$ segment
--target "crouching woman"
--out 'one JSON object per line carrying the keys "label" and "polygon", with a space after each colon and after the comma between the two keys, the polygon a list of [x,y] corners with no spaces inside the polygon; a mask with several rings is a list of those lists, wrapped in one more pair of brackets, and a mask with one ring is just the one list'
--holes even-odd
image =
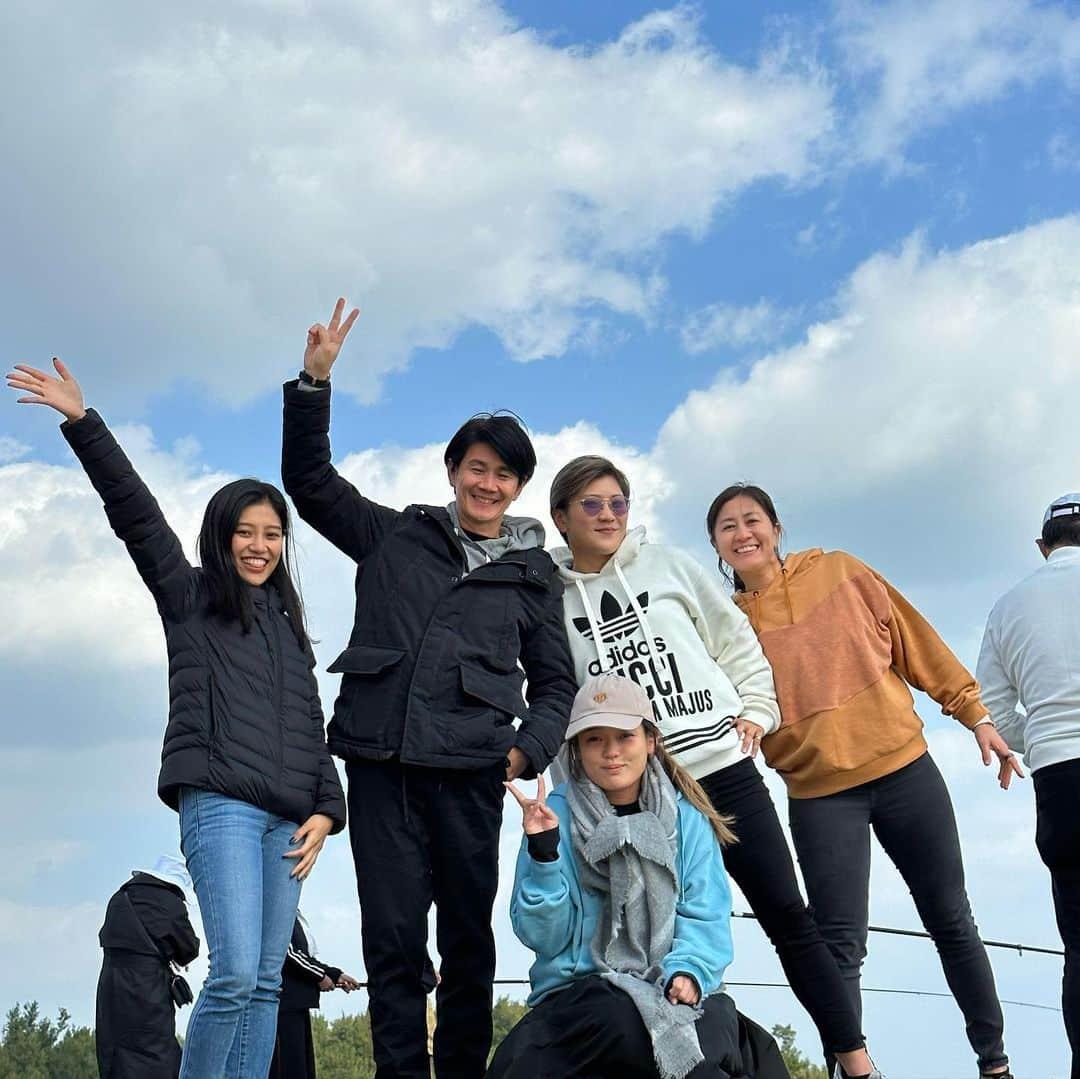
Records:
{"label": "crouching woman", "polygon": [[510,915],[516,936],[537,955],[531,970],[530,1013],[512,1030],[496,1052],[488,1072],[489,1079],[532,1079],[560,1075],[617,1076],[621,1079],[722,1079],[739,1073],[738,1026],[734,1005],[720,990],[732,954],[730,892],[719,845],[735,839],[697,785],[663,750],[646,692],[634,682],[610,673],[589,679],[577,694],[565,738],[569,779],[545,800],[542,776],[534,800],[506,784],[522,808],[525,837],[517,863]]}

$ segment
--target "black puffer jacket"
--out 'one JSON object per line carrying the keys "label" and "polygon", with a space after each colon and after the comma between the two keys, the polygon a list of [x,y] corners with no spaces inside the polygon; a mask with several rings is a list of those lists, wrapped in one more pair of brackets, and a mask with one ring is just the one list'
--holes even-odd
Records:
{"label": "black puffer jacket", "polygon": [[[475,770],[501,761],[513,745],[526,755],[533,770],[543,770],[561,745],[576,689],[562,615],[562,584],[547,553],[539,548],[512,552],[468,573],[466,556],[444,507],[414,506],[399,512],[366,499],[332,467],[329,441],[330,391],[305,392],[294,382],[285,386],[282,480],[300,515],[357,563],[355,620],[349,646],[328,669],[344,675],[328,734],[331,751],[345,758],[399,758],[405,763]],[[523,673],[527,681],[528,709],[522,698]]]}
{"label": "black puffer jacket", "polygon": [[238,621],[227,621],[209,612],[207,580],[200,569],[192,567],[155,501],[97,412],[89,409],[83,419],[60,427],[102,499],[113,531],[123,540],[156,604],[164,626],[169,663],[170,714],[164,740],[158,787],[161,798],[175,810],[182,785],[204,789],[235,797],[300,824],[316,811],[333,818],[335,833],[345,826],[345,804],[339,779],[327,749],[312,652],[301,647],[273,587],[253,588],[253,627],[246,634]]}

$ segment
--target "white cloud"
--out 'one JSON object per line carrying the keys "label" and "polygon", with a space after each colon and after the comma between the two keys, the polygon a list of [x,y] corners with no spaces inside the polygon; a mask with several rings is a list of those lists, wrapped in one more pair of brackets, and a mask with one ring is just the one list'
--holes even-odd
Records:
{"label": "white cloud", "polygon": [[866,0],[838,0],[835,26],[846,69],[858,87],[860,100],[851,142],[855,156],[871,160],[882,158],[895,163],[906,141],[942,124],[963,108],[983,105],[1017,89],[1029,87],[1043,79],[1057,78],[1074,88],[1080,79],[1080,19],[1069,14],[1066,6],[1027,0],[905,0],[887,5]]}
{"label": "white cloud", "polygon": [[30,446],[10,436],[0,436],[0,466],[20,459],[30,452]]}
{"label": "white cloud", "polygon": [[1055,171],[1064,172],[1080,172],[1080,146],[1066,134],[1062,132],[1058,132],[1049,139],[1047,145],[1047,157],[1051,166]]}
{"label": "white cloud", "polygon": [[[793,319],[793,312],[777,309],[769,300],[761,299],[752,306],[736,306],[723,303],[714,303],[692,313],[684,324],[680,332],[683,347],[689,354],[694,355],[709,351],[723,345],[738,347],[772,342],[782,335]],[[814,226],[810,226],[811,232],[807,242],[812,242]],[[802,242],[804,230],[799,235]]]}
{"label": "white cloud", "polygon": [[[267,388],[299,355],[305,330],[342,290],[365,310],[336,383],[370,401],[384,376],[418,347],[443,347],[472,323],[490,327],[519,360],[562,352],[606,312],[648,319],[664,287],[654,265],[658,242],[675,231],[702,235],[718,208],[763,176],[796,183],[812,173],[816,146],[832,124],[831,88],[820,71],[777,50],[746,67],[728,63],[705,41],[693,6],[653,12],[594,49],[560,48],[518,25],[492,0],[433,5],[411,0],[327,5],[196,4],[184,18],[129,3],[106,21],[59,4],[49,16],[50,65],[36,62],[40,23],[20,4],[0,13],[0,84],[26,105],[0,118],[2,141],[19,149],[0,184],[0,223],[11,238],[32,237],[35,255],[6,299],[21,324],[33,325],[48,296],[65,295],[62,310],[48,310],[54,348],[80,347],[80,371],[99,380],[122,373],[117,393],[159,388],[181,371],[224,399],[241,400]],[[31,352],[38,345],[28,331],[15,345]]]}
{"label": "white cloud", "polygon": [[[742,378],[724,372],[709,389],[693,393],[666,421],[653,456],[656,463],[679,488],[664,510],[674,534],[697,534],[711,495],[737,478],[753,480],[774,492],[794,548],[816,544],[849,547],[920,590],[934,591],[933,605],[948,609],[950,592],[967,598],[1025,564],[1045,501],[1080,475],[1080,456],[1066,404],[1080,392],[1080,303],[1080,218],[1066,217],[953,251],[932,251],[915,235],[897,252],[874,256],[859,267],[834,300],[835,318],[810,327],[800,344],[765,356]],[[959,631],[981,621],[994,596],[984,593],[974,612],[950,612]]]}

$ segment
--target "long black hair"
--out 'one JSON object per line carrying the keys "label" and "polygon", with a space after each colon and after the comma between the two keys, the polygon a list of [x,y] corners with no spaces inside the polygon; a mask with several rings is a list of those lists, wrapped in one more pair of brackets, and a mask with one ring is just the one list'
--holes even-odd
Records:
{"label": "long black hair", "polygon": [[[759,506],[775,528],[781,527],[775,505],[770,495],[758,485],[739,482],[728,486],[715,497],[707,511],[706,522],[706,530],[709,541],[715,547],[714,530],[722,508],[728,501],[741,496],[748,498]],[[727,567],[722,558],[717,558],[721,573],[732,582],[737,593],[746,591],[745,584],[737,573]]]}
{"label": "long black hair", "polygon": [[282,556],[267,582],[276,588],[298,641],[305,650],[309,647],[300,592],[293,580],[293,546],[288,507],[283,495],[274,485],[252,478],[243,478],[225,485],[212,496],[205,510],[198,540],[197,550],[209,588],[211,610],[224,619],[240,621],[245,633],[250,631],[253,620],[250,587],[237,573],[232,552],[232,539],[242,513],[251,505],[267,503],[281,521],[283,541]]}

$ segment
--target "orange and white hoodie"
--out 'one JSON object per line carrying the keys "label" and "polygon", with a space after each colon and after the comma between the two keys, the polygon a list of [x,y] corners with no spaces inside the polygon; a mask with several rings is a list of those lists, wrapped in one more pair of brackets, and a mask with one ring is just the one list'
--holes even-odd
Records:
{"label": "orange and white hoodie", "polygon": [[735,599],[748,617],[773,668],[781,714],[781,728],[761,742],[766,762],[782,775],[792,798],[808,798],[832,794],[890,774],[927,752],[922,722],[915,711],[909,684],[931,696],[947,714],[971,729],[988,713],[980,700],[978,684],[919,612],[880,575],[850,554],[811,549],[786,556],[780,573],[762,591],[737,593]]}

